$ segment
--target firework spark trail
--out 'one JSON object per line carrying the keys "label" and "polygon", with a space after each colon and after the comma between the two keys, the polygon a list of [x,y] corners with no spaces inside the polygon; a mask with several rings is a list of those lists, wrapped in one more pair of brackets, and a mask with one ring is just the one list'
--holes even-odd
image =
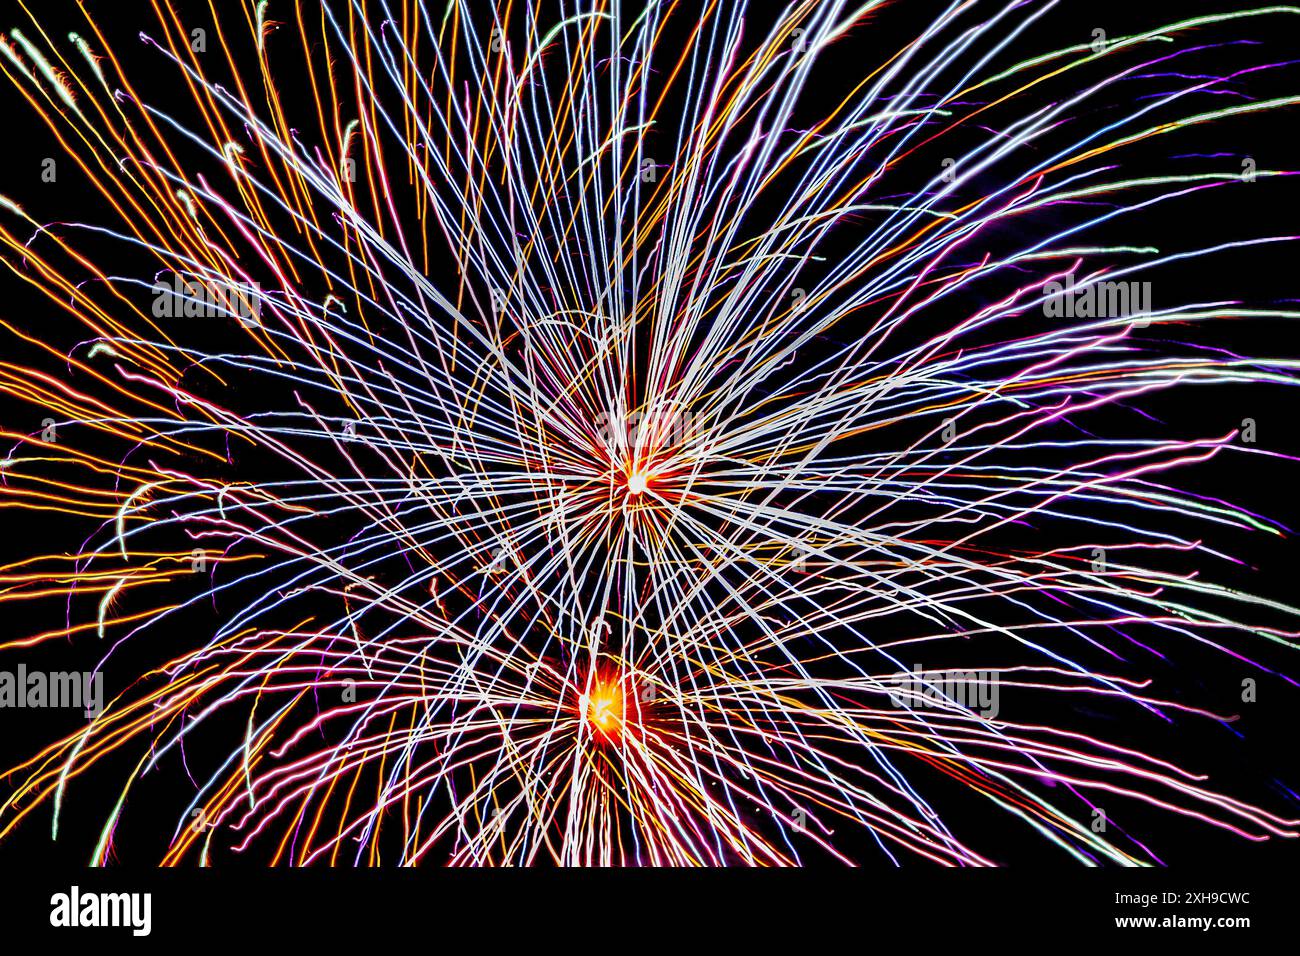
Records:
{"label": "firework spark trail", "polygon": [[[1199,774],[1137,749],[1052,725],[979,713],[924,670],[899,687],[913,649],[975,640],[1000,656],[960,668],[1007,691],[1124,701],[1159,720],[1227,717],[1151,693],[1120,666],[1158,632],[1252,662],[1251,640],[1296,645],[1295,608],[1178,571],[1177,555],[1229,556],[1205,538],[1214,529],[1282,534],[1268,518],[1164,483],[1164,473],[1224,454],[1271,455],[1219,434],[1191,440],[1097,437],[1077,424],[1176,387],[1295,384],[1296,361],[1238,356],[1139,334],[1197,323],[1296,319],[1297,313],[1235,300],[1162,304],[1145,315],[1051,318],[1046,310],[1067,275],[1094,287],[1293,237],[1281,235],[1171,249],[1086,242],[1107,225],[1241,180],[1221,171],[1122,178],[1117,155],[1155,138],[1300,102],[1294,97],[1204,107],[1246,73],[1197,74],[1185,35],[1295,15],[1286,7],[1212,16],[1009,62],[1051,4],[951,4],[924,33],[809,121],[818,64],[884,5],[796,2],[759,36],[742,11],[711,5],[670,44],[683,13],[673,5],[482,11],[355,0],[293,17],[306,58],[306,111],[277,79],[295,49],[273,3],[214,21],[222,54],[196,52],[176,10],[159,0],[142,49],[185,84],[185,111],[152,106],[93,19],[64,45],[33,19],[0,44],[5,71],[121,221],[42,223],[5,198],[7,266],[91,332],[71,353],[4,323],[61,371],[0,365],[0,390],[103,444],[14,433],[3,467],[7,503],[98,521],[76,557],[36,556],[0,569],[0,599],[63,598],[67,624],[2,645],[6,650],[98,634],[104,662],[209,606],[220,613],[209,635],[140,677],[88,726],[21,764],[0,836],[52,801],[55,826],[94,766],[119,751],[139,759],[93,854],[106,862],[128,791],[180,760],[196,791],[171,831],[165,862],[263,846],[275,862],[504,864],[791,865],[820,854],[849,863],[845,834],[869,833],[886,857],[990,865],[934,807],[927,783],[939,772],[1083,863],[1159,861],[1134,835],[1096,833],[1081,820],[1113,794],[1255,839],[1295,835],[1298,822],[1218,792]],[[215,349],[144,305],[162,285],[181,309],[212,305],[231,331]],[[1086,534],[1029,550],[1008,535],[1035,522],[1068,522]],[[1093,103],[1136,81],[1151,84],[1101,124],[1077,120]],[[110,274],[76,240],[124,249],[137,271]],[[1009,222],[1036,224],[1014,250],[983,252],[984,238]],[[972,129],[984,135],[946,169],[928,158]]]}

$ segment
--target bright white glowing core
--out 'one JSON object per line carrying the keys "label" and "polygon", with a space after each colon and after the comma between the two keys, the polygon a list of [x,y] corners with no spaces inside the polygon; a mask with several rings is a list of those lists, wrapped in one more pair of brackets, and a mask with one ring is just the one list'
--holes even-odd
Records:
{"label": "bright white glowing core", "polygon": [[647,479],[645,475],[640,473],[633,473],[628,479],[627,485],[629,493],[635,495],[639,495],[645,492],[647,488]]}
{"label": "bright white glowing core", "polygon": [[583,719],[590,723],[599,732],[606,735],[617,733],[623,720],[623,695],[617,684],[603,682],[596,685],[589,694],[584,694],[580,701],[580,709]]}

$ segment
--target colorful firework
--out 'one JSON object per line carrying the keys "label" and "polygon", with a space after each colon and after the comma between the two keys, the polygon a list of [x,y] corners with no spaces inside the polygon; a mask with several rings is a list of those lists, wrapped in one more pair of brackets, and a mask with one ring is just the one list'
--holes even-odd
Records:
{"label": "colorful firework", "polygon": [[[83,222],[4,198],[5,265],[64,316],[56,333],[3,321],[22,363],[0,363],[0,390],[28,411],[31,427],[5,430],[3,504],[72,523],[76,550],[33,545],[2,571],[3,597],[38,625],[0,647],[8,657],[58,646],[89,647],[111,687],[103,712],[11,769],[0,838],[43,809],[53,830],[94,793],[113,793],[91,861],[108,862],[132,797],[161,779],[186,783],[164,831],[163,863],[251,852],[278,864],[792,865],[820,859],[995,864],[1002,853],[952,821],[952,804],[988,809],[1082,864],[1161,861],[1124,823],[1124,808],[1143,804],[1254,840],[1296,834],[1300,819],[1232,797],[1197,769],[1056,715],[1076,701],[1182,727],[1232,716],[1160,693],[1143,667],[1203,648],[1268,674],[1266,651],[1295,648],[1295,607],[1233,588],[1186,564],[1231,567],[1216,539],[1285,530],[1240,504],[1166,484],[1166,473],[1226,455],[1277,458],[1238,428],[1186,439],[1141,427],[1171,389],[1295,385],[1297,361],[1208,348],[1197,328],[1295,319],[1295,312],[1230,296],[1188,302],[1159,276],[1293,236],[1183,237],[1173,248],[1116,239],[1167,207],[1290,174],[1239,156],[1188,155],[1176,171],[1130,171],[1143,149],[1300,102],[1240,95],[1243,78],[1284,69],[1266,61],[1206,72],[1205,53],[1300,11],[1286,7],[1197,17],[1131,36],[1079,36],[1048,53],[1035,32],[1051,3],[952,3],[898,50],[844,77],[844,49],[889,12],[884,3],[799,2],[766,19],[733,4],[428,4],[412,0],[233,4],[198,21],[159,0],[130,55],[93,16],[66,37],[45,29],[38,10],[0,42],[0,66],[64,150],[49,169],[76,169],[105,215]],[[141,57],[169,83],[133,83]]]}

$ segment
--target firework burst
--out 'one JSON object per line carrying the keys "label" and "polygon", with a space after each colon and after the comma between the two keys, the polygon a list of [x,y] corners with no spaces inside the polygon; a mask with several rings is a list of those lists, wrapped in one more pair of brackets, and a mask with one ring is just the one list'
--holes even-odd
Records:
{"label": "firework burst", "polygon": [[[69,340],[3,322],[30,362],[0,364],[0,390],[27,410],[33,427],[4,430],[3,504],[75,525],[80,546],[67,552],[36,540],[0,571],[0,596],[38,624],[0,647],[9,657],[61,644],[87,648],[110,677],[110,701],[86,725],[11,768],[0,837],[42,810],[55,833],[88,793],[113,792],[92,862],[109,861],[132,796],[163,778],[185,782],[165,830],[163,863],[249,852],[279,864],[794,865],[816,859],[996,864],[1001,854],[945,811],[955,803],[1000,815],[1082,864],[1160,862],[1123,824],[1124,807],[1144,804],[1252,839],[1296,835],[1297,819],[1229,796],[1217,781],[1124,739],[1059,717],[1074,701],[1121,708],[1127,719],[1195,725],[1231,715],[1163,694],[1143,668],[1192,646],[1268,672],[1256,649],[1294,648],[1297,609],[1214,582],[1220,536],[1284,532],[1242,505],[1168,485],[1169,472],[1228,455],[1278,458],[1230,431],[1183,439],[1142,429],[1144,411],[1174,389],[1295,385],[1297,362],[1196,345],[1201,326],[1295,319],[1277,305],[1150,294],[1152,277],[1291,236],[1215,239],[1188,231],[1174,248],[1141,241],[1143,219],[1243,183],[1239,158],[1194,157],[1152,174],[1124,165],[1146,147],[1300,101],[1238,96],[1236,84],[1279,63],[1206,72],[1204,52],[1298,12],[1282,8],[1200,17],[1132,36],[1078,37],[1052,51],[1036,32],[1051,3],[953,3],[893,53],[844,69],[845,51],[889,12],[882,3],[801,2],[762,18],[732,4],[442,4],[395,1],[237,3],[198,21],[157,0],[138,44],[127,47],[92,17],[66,37],[45,29],[39,11],[0,40],[0,65],[97,196],[98,219],[5,200],[0,235],[10,273],[62,313]],[[1249,165],[1255,189],[1288,174]],[[167,84],[132,82],[144,60]]]}

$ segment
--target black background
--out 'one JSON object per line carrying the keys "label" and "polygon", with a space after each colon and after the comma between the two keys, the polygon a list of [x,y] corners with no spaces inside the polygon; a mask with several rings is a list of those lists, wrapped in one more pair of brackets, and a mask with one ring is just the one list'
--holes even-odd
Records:
{"label": "black background", "polygon": [[[103,819],[131,768],[125,761],[104,772],[102,795],[77,794],[82,812],[66,812],[59,841],[49,840],[48,813],[38,813],[0,846],[0,871],[14,879],[13,895],[0,906],[12,922],[44,924],[49,893],[69,886],[154,890],[155,939],[206,925],[223,932],[257,934],[265,921],[295,935],[370,932],[392,919],[428,929],[440,920],[498,915],[488,931],[517,929],[553,944],[581,946],[599,919],[611,918],[633,936],[659,936],[665,946],[707,928],[725,941],[745,927],[784,927],[802,939],[840,932],[867,946],[875,935],[909,934],[921,944],[930,932],[1015,933],[1029,925],[1068,936],[1130,913],[1109,903],[1115,889],[1253,889],[1256,902],[1240,911],[1283,920],[1297,849],[1295,841],[1250,843],[1175,816],[1126,808],[1122,822],[1173,867],[1171,873],[1074,874],[1070,860],[1002,821],[980,815],[978,849],[1013,867],[1011,874],[940,873],[912,862],[900,879],[877,852],[858,855],[866,869],[851,875],[825,869],[809,875],[705,875],[415,874],[266,874],[254,859],[228,858],[216,874],[160,874],[148,869],[177,812],[166,787],[153,787],[134,799],[115,841],[120,870],[94,874],[83,871]],[[1168,726],[1104,708],[1075,712],[1065,720],[1205,772],[1229,794],[1300,817],[1300,803],[1282,788],[1300,790],[1296,719],[1300,689],[1207,650],[1180,647],[1172,662],[1153,672],[1163,695],[1240,717],[1230,728],[1204,721]],[[1115,240],[1174,247],[1295,231],[1296,191],[1290,180],[1275,179],[1208,191],[1118,227]],[[61,162],[58,184],[41,183],[41,159],[63,153],[31,108],[7,88],[0,98],[5,138],[3,188],[38,220],[95,220],[103,205],[70,163]],[[1165,137],[1124,154],[1125,172],[1190,171],[1186,154],[1223,154],[1193,167],[1237,171],[1249,155],[1263,168],[1296,168],[1295,111],[1280,111]],[[1148,405],[1166,435],[1224,435],[1249,416],[1258,422],[1260,446],[1285,454],[1300,454],[1294,393],[1278,388],[1181,389]],[[1155,288],[1180,301],[1238,297],[1258,305],[1296,298],[1294,244],[1280,244],[1162,270]],[[1114,37],[1198,13],[1250,7],[1243,3],[1099,3],[1065,0],[1018,42],[1022,54],[1087,41],[1098,26]],[[1226,454],[1210,464],[1178,472],[1174,482],[1193,491],[1230,498],[1291,528],[1300,528],[1294,464]],[[816,79],[828,97],[846,92],[863,67],[896,50],[944,8],[942,4],[905,0],[880,12],[834,48]],[[151,4],[138,0],[87,0],[134,79],[156,105],[186,115],[168,63],[135,36],[156,26]],[[1295,600],[1295,540],[1256,534],[1214,542],[1247,562],[1242,568],[1216,563],[1205,571],[1215,581],[1282,600]],[[1206,40],[1249,40],[1254,45],[1218,51],[1199,64],[1285,62],[1300,45],[1294,18],[1276,17],[1216,27]],[[8,561],[40,549],[77,548],[83,525],[47,512],[37,518],[4,509],[0,553]],[[77,727],[76,717],[50,712],[12,711],[0,715],[0,764],[8,766]],[[1296,357],[1296,330],[1281,321],[1200,326],[1186,335],[1242,353]],[[76,337],[72,325],[10,275],[0,276],[0,316],[40,335]],[[1236,81],[1231,87],[1258,98],[1298,92],[1300,68],[1282,67]],[[41,26],[60,41],[81,22],[73,2],[50,0],[37,7]],[[23,656],[29,668],[71,669],[78,647],[64,642]],[[40,410],[0,399],[0,419],[13,431],[39,431]],[[4,615],[5,638],[57,625],[58,621],[24,619]],[[1300,675],[1296,654],[1253,647],[1275,669]],[[212,18],[207,2],[177,2],[183,21],[202,26]],[[0,0],[0,25],[33,31],[15,2]],[[967,811],[957,794],[940,805],[960,835]],[[1259,700],[1246,706],[1238,699],[1242,677],[1259,679]],[[31,360],[5,337],[0,361]],[[772,5],[754,4],[755,36]],[[217,8],[243,18],[238,3],[216,0]],[[662,912],[674,913],[682,928],[659,926]],[[123,673],[151,658],[120,660]],[[1105,107],[1081,120],[1103,120]]]}

